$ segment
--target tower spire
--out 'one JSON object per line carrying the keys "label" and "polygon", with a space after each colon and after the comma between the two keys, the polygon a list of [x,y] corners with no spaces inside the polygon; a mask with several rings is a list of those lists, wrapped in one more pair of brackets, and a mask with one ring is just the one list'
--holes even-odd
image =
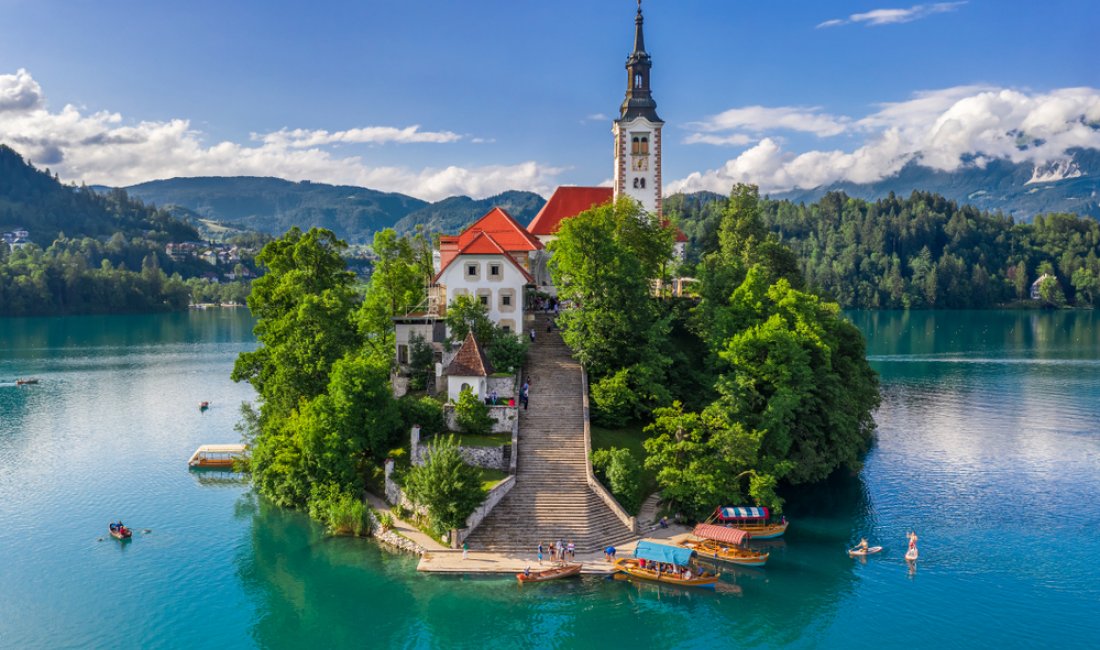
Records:
{"label": "tower spire", "polygon": [[635,32],[634,49],[628,57],[626,64],[628,75],[628,81],[626,94],[621,110],[620,119],[627,119],[637,116],[644,116],[652,122],[661,122],[656,113],[656,103],[652,97],[650,86],[650,70],[652,66],[652,59],[645,49],[643,26],[644,21],[641,5],[641,0],[638,0],[638,7],[635,19]]}

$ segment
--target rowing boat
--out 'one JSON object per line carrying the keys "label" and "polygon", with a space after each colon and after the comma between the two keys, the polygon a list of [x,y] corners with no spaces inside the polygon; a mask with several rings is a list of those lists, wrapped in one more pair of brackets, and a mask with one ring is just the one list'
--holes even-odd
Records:
{"label": "rowing boat", "polygon": [[[695,551],[678,546],[673,546],[642,540],[637,543],[633,558],[623,558],[616,561],[614,565],[617,573],[629,577],[654,582],[690,587],[714,588],[718,580],[718,574],[708,572],[698,567],[689,566]],[[666,566],[673,570],[661,570]]]}
{"label": "rowing boat", "polygon": [[705,524],[700,524],[693,530],[693,536],[700,539],[686,539],[678,544],[683,547],[695,551],[700,559],[710,559],[743,566],[765,566],[770,554],[750,549],[744,545],[751,536],[745,531],[735,528]]}
{"label": "rowing boat", "polygon": [[579,575],[582,567],[582,563],[576,563],[528,573],[519,573],[515,576],[520,584],[540,582],[569,577]]}
{"label": "rowing boat", "polygon": [[770,520],[771,514],[769,508],[750,506],[727,506],[717,508],[707,523],[716,522],[725,525],[731,525],[750,534],[754,540],[772,539],[782,536],[788,527],[788,521],[784,518],[777,521]]}
{"label": "rowing boat", "polygon": [[623,558],[615,562],[615,568],[619,572],[630,577],[653,582],[689,587],[713,588],[718,580],[718,574],[698,574],[693,571],[689,579],[682,574],[675,572],[664,572],[653,569],[641,567],[637,558]]}

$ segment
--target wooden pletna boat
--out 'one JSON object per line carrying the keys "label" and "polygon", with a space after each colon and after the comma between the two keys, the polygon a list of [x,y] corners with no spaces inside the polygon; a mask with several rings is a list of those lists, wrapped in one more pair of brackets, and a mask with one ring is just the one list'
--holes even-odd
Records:
{"label": "wooden pletna boat", "polygon": [[770,554],[750,549],[745,545],[752,535],[740,529],[709,524],[698,524],[692,534],[695,539],[687,539],[678,544],[683,547],[695,551],[699,558],[726,562],[744,566],[765,566]]}
{"label": "wooden pletna boat", "polygon": [[521,572],[516,575],[517,579],[520,584],[542,582],[579,575],[582,568],[582,563],[569,563],[560,566],[538,571],[531,571],[529,574]]}
{"label": "wooden pletna boat", "polygon": [[200,446],[192,455],[188,461],[189,468],[226,468],[231,469],[237,459],[245,458],[247,448],[242,444],[213,444]]}
{"label": "wooden pletna boat", "polygon": [[121,522],[117,525],[113,523],[109,525],[109,534],[113,537],[120,540],[127,540],[132,538],[132,530],[124,526]]}
{"label": "wooden pletna boat", "polygon": [[24,379],[16,379],[16,386],[32,385],[36,385],[39,383],[39,379],[35,378],[28,378]]}
{"label": "wooden pletna boat", "polygon": [[691,561],[695,552],[690,549],[677,546],[671,546],[643,540],[638,542],[634,552],[634,557],[618,559],[614,565],[618,574],[631,578],[660,583],[687,587],[714,588],[719,575],[693,565]]}
{"label": "wooden pletna boat", "polygon": [[204,411],[210,408],[210,403],[207,401],[201,401],[199,404],[200,411]]}
{"label": "wooden pletna boat", "polygon": [[785,517],[777,521],[772,521],[769,509],[765,507],[745,506],[728,506],[717,508],[712,516],[705,523],[714,523],[731,526],[749,533],[754,540],[761,540],[777,538],[783,535],[788,527],[788,523]]}

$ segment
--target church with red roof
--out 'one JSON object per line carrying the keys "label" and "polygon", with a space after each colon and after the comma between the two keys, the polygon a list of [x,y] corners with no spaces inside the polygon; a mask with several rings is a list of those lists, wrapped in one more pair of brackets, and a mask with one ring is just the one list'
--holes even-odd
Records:
{"label": "church with red roof", "polygon": [[[433,260],[435,274],[429,297],[428,312],[397,318],[398,360],[402,359],[403,340],[406,357],[410,327],[439,337],[438,322],[454,300],[463,295],[475,296],[487,309],[490,319],[512,332],[522,332],[527,298],[536,292],[555,293],[546,267],[549,254],[545,246],[554,239],[562,222],[592,208],[626,197],[638,202],[645,211],[673,227],[662,215],[662,121],[658,116],[650,85],[651,56],[645,50],[641,4],[635,18],[634,47],[626,62],[627,86],[625,97],[612,127],[614,142],[613,181],[611,186],[562,186],[557,188],[537,215],[526,227],[520,224],[503,208],[494,208],[456,235],[441,235]],[[687,238],[678,227],[674,255],[683,260]]]}

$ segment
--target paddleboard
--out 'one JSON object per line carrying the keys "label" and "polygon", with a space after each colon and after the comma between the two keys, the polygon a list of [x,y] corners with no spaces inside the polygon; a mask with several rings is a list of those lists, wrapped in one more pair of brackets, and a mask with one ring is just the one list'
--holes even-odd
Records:
{"label": "paddleboard", "polygon": [[847,552],[851,556],[864,556],[874,554],[879,552],[883,550],[883,547],[879,546],[870,546],[866,550],[860,549],[852,549]]}
{"label": "paddleboard", "polygon": [[904,558],[908,561],[916,561],[918,558],[918,552],[916,548],[911,548],[913,549],[908,550]]}

